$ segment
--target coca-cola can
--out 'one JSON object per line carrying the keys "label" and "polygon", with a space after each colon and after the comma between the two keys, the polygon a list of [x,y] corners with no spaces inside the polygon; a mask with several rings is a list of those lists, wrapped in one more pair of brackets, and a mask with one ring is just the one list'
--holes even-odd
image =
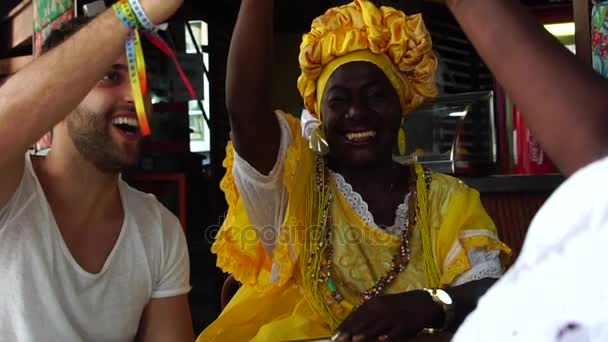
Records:
{"label": "coca-cola can", "polygon": [[525,123],[523,117],[515,105],[513,110],[514,148],[514,164],[513,173],[518,174],[545,174],[558,172],[549,156],[544,151],[541,146],[532,134]]}

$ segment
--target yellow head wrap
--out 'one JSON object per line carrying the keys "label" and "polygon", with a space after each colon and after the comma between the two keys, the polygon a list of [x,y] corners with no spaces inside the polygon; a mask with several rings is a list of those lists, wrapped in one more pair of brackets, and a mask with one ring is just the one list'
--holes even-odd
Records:
{"label": "yellow head wrap", "polygon": [[398,93],[404,113],[410,112],[426,100],[437,95],[435,76],[437,61],[432,51],[431,37],[420,15],[407,16],[402,12],[390,7],[377,8],[372,2],[365,0],[355,0],[350,4],[330,9],[323,15],[313,21],[311,31],[304,35],[300,50],[299,60],[302,72],[298,80],[298,88],[303,98],[306,109],[319,119],[321,115],[320,109],[323,92],[326,84],[333,72],[343,65],[351,62],[362,61],[373,63],[383,71]]}

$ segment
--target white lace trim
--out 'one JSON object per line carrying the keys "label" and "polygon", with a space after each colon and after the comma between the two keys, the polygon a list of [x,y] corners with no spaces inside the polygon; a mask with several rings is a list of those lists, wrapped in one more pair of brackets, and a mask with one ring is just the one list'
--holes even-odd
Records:
{"label": "white lace trim", "polygon": [[406,227],[409,221],[408,212],[408,205],[410,196],[410,192],[404,196],[404,202],[400,204],[397,208],[395,212],[395,218],[394,225],[385,229],[385,231],[391,234],[395,235],[399,235]]}
{"label": "white lace trim", "polygon": [[463,230],[459,232],[459,239],[456,239],[453,244],[448,253],[444,261],[443,265],[444,269],[451,264],[454,259],[456,258],[463,248],[459,240],[477,236],[487,236],[495,240],[499,240],[497,234],[487,229],[469,229],[467,230]]}
{"label": "white lace trim", "polygon": [[[338,173],[328,170],[338,189],[358,216],[367,224],[372,227],[379,229],[381,229],[375,222],[372,214],[369,210],[368,205],[361,195],[354,190],[351,185],[347,182],[343,176]],[[408,222],[408,205],[410,194],[409,192],[405,195],[403,203],[400,204],[395,211],[395,220],[393,226],[385,228],[384,231],[394,235],[399,235],[406,226]]]}
{"label": "white lace trim", "polygon": [[468,229],[470,230],[463,230],[459,232],[459,237],[460,239],[464,239],[476,236],[482,235],[487,236],[495,240],[499,240],[498,235],[494,232],[486,229],[480,230],[474,230]]}
{"label": "white lace trim", "polygon": [[486,278],[500,278],[503,273],[503,269],[499,259],[500,251],[491,251],[487,252],[482,249],[474,249],[469,252],[468,258],[471,264],[471,268],[457,277],[451,285],[452,287],[461,285],[473,281],[480,280]]}

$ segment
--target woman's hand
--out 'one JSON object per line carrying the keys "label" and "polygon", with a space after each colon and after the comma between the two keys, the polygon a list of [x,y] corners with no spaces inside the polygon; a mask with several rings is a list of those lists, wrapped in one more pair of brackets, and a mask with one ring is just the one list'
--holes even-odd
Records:
{"label": "woman's hand", "polygon": [[335,336],[335,341],[385,341],[404,340],[417,336],[423,328],[440,325],[443,314],[442,308],[434,302],[427,292],[419,290],[398,294],[381,296],[371,299],[351,314],[341,325],[338,329],[339,335]]}

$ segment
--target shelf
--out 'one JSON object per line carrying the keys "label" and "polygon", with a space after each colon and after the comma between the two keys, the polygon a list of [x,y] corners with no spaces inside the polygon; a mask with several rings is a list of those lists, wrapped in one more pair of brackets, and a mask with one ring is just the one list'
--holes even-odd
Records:
{"label": "shelf", "polygon": [[552,192],[564,181],[564,177],[559,174],[552,174],[548,175],[498,175],[482,177],[460,177],[461,180],[471,187],[482,193],[527,193]]}

